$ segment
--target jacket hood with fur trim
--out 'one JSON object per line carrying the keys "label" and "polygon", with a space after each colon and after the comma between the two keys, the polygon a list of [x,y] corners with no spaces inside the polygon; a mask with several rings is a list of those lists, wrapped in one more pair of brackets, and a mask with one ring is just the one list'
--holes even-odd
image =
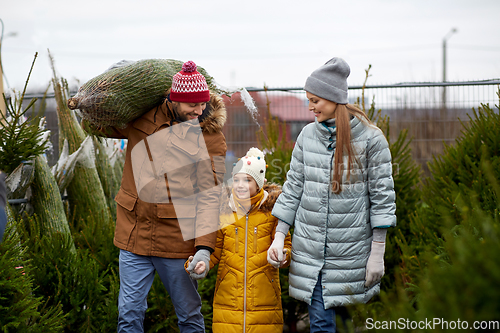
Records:
{"label": "jacket hood with fur trim", "polygon": [[[259,208],[260,211],[266,213],[270,213],[272,210],[275,203],[277,199],[281,193],[281,185],[274,183],[264,184],[263,189],[268,193],[265,197],[265,201],[264,201]],[[221,214],[229,214],[233,212],[230,204],[230,200],[232,192],[231,186],[227,186],[221,191],[220,210]]]}
{"label": "jacket hood with fur trim", "polygon": [[[200,124],[203,132],[211,134],[214,133],[221,132],[224,125],[227,119],[227,113],[225,105],[222,97],[215,93],[211,92],[210,96],[210,100],[207,104],[207,109],[205,109],[202,115],[203,119]],[[173,110],[172,102],[166,99],[165,103],[161,105],[166,116],[170,119],[174,119],[175,117],[172,110]],[[167,108],[163,108],[166,104]]]}

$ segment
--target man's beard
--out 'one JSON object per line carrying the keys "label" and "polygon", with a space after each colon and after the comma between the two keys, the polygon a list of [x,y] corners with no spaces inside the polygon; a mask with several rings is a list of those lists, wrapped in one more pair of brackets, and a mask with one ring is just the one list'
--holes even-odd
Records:
{"label": "man's beard", "polygon": [[176,115],[176,120],[181,121],[179,122],[184,122],[190,120],[187,114],[180,114],[179,110],[181,105],[172,103],[173,110],[174,112],[175,117]]}

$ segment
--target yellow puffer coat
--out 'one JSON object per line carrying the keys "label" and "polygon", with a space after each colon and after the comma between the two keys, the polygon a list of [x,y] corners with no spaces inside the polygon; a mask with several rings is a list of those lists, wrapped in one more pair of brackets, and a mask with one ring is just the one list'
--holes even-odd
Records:
{"label": "yellow puffer coat", "polygon": [[[267,262],[267,251],[273,240],[277,223],[277,219],[271,215],[271,211],[277,198],[282,191],[279,185],[272,184],[264,186],[264,199],[260,206],[239,219],[235,222],[233,210],[234,204],[229,204],[230,199],[226,201],[226,209],[221,216],[221,223],[228,226],[218,231],[216,248],[211,257],[210,268],[219,263],[213,308],[213,324],[212,328],[214,333],[221,332],[227,333],[236,332],[283,332],[283,314],[281,302],[281,291],[279,279],[279,271]],[[285,239],[285,249],[287,249],[287,266],[290,262],[291,246],[291,237],[289,232]]]}

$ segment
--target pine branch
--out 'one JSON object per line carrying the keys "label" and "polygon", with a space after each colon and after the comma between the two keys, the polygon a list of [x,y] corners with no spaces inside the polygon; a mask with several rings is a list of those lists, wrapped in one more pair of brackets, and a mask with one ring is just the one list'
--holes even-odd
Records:
{"label": "pine branch", "polygon": [[[42,113],[35,114],[34,108],[37,98],[32,99],[27,106],[23,108],[24,97],[26,92],[27,86],[38,54],[36,52],[22,93],[18,95],[14,95],[14,103],[12,103],[12,97],[9,102],[3,94],[6,106],[6,114],[2,116],[1,122],[3,127],[0,133],[0,168],[7,173],[11,172],[22,162],[33,158],[44,153],[48,147],[49,139],[40,142],[47,130],[43,128]],[[27,111],[33,110],[30,116],[26,117]]]}

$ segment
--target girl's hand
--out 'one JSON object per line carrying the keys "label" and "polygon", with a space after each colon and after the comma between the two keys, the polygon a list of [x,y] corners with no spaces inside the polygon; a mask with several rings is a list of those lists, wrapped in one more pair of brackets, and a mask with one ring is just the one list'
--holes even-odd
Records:
{"label": "girl's hand", "polygon": [[188,263],[186,270],[193,279],[197,280],[202,279],[207,275],[209,266],[210,256],[210,252],[205,249],[201,249],[196,252],[194,256],[190,256],[187,261]]}
{"label": "girl's hand", "polygon": [[283,252],[283,261],[280,262],[280,266],[278,267],[283,267],[287,262],[286,258],[287,256],[288,249],[284,249]]}
{"label": "girl's hand", "polygon": [[[196,265],[193,271],[197,274],[201,274],[205,271],[206,267],[205,262],[201,261],[199,261]],[[190,263],[192,261],[194,257],[192,256],[191,255],[188,259]]]}

